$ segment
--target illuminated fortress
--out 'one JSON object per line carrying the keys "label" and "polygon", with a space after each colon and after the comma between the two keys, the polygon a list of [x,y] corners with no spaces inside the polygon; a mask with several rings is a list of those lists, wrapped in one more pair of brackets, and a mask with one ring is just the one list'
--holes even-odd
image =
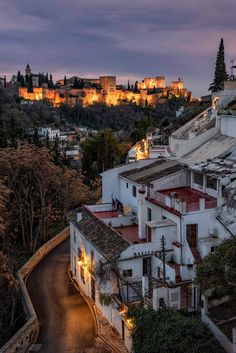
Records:
{"label": "illuminated fortress", "polygon": [[26,70],[25,80],[31,80],[31,87],[19,87],[18,93],[21,100],[36,101],[46,100],[55,106],[59,106],[64,103],[72,106],[79,103],[84,106],[91,105],[97,102],[104,103],[108,105],[117,105],[123,102],[132,102],[137,104],[154,106],[158,103],[162,103],[173,96],[178,97],[182,97],[191,100],[191,92],[184,88],[183,80],[179,78],[178,81],[171,82],[170,86],[166,85],[165,76],[145,78],[140,82],[136,82],[135,85],[122,86],[118,86],[116,82],[116,76],[102,76],[96,79],[80,78],[75,76],[65,80],[60,80],[51,88],[49,83],[43,83],[39,85],[39,75],[32,74],[28,64]]}

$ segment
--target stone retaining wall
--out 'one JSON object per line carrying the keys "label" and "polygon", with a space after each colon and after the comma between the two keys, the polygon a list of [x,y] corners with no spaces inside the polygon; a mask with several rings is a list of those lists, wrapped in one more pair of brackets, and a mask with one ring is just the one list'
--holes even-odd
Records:
{"label": "stone retaining wall", "polygon": [[0,349],[0,353],[23,353],[27,352],[31,344],[34,343],[38,335],[39,327],[39,323],[33,306],[28,293],[25,283],[25,279],[30,273],[47,254],[66,239],[69,235],[69,226],[61,232],[37,250],[37,251],[25,264],[17,273],[17,279],[18,279],[22,296],[22,301],[26,316],[28,320],[20,330]]}

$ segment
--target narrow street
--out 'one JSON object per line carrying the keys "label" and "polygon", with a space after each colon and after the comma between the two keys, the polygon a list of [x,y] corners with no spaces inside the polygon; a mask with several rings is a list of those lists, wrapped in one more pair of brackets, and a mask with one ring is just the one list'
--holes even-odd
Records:
{"label": "narrow street", "polygon": [[99,342],[95,337],[95,328],[93,316],[86,302],[70,282],[67,272],[69,264],[69,240],[67,240],[60,245],[45,257],[42,261],[30,275],[27,281],[27,288],[40,323],[40,331],[37,343],[40,353],[97,353],[106,351],[103,343]]}

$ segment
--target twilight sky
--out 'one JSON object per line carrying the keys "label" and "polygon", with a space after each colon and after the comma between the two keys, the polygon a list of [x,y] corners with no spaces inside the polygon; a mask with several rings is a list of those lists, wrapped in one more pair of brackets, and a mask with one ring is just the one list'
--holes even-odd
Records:
{"label": "twilight sky", "polygon": [[167,76],[167,82],[180,76],[184,79],[186,87],[192,90],[195,95],[205,94],[213,77],[216,54],[221,36],[225,39],[226,62],[229,68],[230,59],[236,59],[236,23],[235,19],[236,7],[236,0],[9,0],[0,0],[0,73],[9,75],[25,68],[28,61],[34,73],[45,71],[51,72],[55,78],[60,78],[65,75],[94,76],[106,74],[113,74],[118,76],[118,82],[126,83],[128,77],[132,81],[145,77],[163,75]]}

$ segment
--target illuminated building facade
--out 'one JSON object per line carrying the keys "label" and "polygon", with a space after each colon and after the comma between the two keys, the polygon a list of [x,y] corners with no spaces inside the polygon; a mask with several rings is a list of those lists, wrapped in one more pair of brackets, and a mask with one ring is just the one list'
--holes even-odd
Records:
{"label": "illuminated building facade", "polygon": [[[174,82],[167,88],[166,83],[165,76],[149,78],[144,78],[144,80],[137,85],[138,90],[124,89],[117,86],[116,80],[116,76],[102,76],[97,79],[84,79],[74,76],[68,79],[66,85],[64,85],[64,80],[59,80],[54,88],[49,88],[47,84],[43,83],[39,88],[38,75],[31,74],[31,70],[28,64],[26,70],[26,76],[32,75],[33,81],[33,89],[29,90],[25,87],[19,87],[18,93],[20,98],[24,100],[35,101],[46,100],[55,106],[59,106],[64,103],[72,106],[76,104],[80,103],[84,106],[91,105],[97,102],[104,103],[108,105],[117,105],[123,102],[132,102],[138,104],[155,106],[158,102],[162,102],[170,96],[183,97],[190,99],[191,97],[191,92],[184,88],[183,80],[181,80]],[[75,78],[80,83],[80,87],[74,87]]]}

